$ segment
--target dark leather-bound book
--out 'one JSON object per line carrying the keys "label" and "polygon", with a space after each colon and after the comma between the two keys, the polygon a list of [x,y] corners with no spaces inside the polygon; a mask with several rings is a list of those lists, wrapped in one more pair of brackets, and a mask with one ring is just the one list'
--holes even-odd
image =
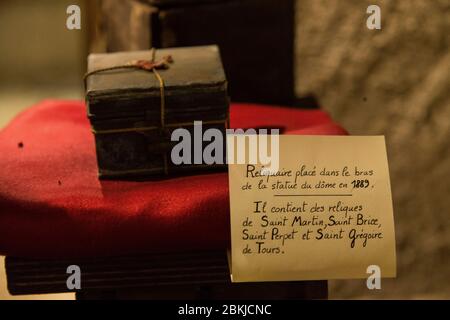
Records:
{"label": "dark leather-bound book", "polygon": [[254,283],[231,283],[226,252],[222,251],[202,251],[198,252],[141,254],[137,256],[101,257],[88,259],[50,260],[41,260],[10,257],[6,257],[5,264],[9,292],[14,295],[53,293],[59,293],[71,291],[67,286],[67,268],[71,265],[79,265],[81,272],[81,290],[76,291],[76,297],[81,300],[108,299],[140,299],[171,300],[186,299],[190,300],[259,299],[327,299],[327,281],[260,282]]}
{"label": "dark leather-bound book", "polygon": [[126,52],[91,54],[88,59],[88,73],[86,79],[86,93],[87,111],[95,136],[99,174],[100,178],[124,178],[176,173],[214,167],[197,165],[191,160],[191,164],[173,165],[170,157],[172,148],[177,142],[171,142],[171,133],[178,128],[185,128],[193,135],[194,121],[202,121],[202,130],[216,128],[224,132],[228,124],[229,102],[227,91],[227,83],[221,61],[218,46],[205,46]]}

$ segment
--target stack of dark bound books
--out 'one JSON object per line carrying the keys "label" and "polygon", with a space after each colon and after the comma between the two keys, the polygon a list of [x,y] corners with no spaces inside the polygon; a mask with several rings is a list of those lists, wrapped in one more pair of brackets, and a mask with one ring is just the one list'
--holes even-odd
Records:
{"label": "stack of dark bound books", "polygon": [[86,98],[89,117],[95,137],[100,178],[143,176],[163,174],[215,167],[195,165],[193,159],[194,149],[191,153],[191,160],[181,165],[175,165],[170,161],[172,147],[179,142],[171,140],[172,132],[178,128],[184,128],[193,134],[194,121],[202,121],[203,130],[213,127],[225,132],[228,124],[229,102],[227,91],[227,84],[217,45],[205,46],[98,54],[90,55],[88,61],[88,71],[86,79]]}

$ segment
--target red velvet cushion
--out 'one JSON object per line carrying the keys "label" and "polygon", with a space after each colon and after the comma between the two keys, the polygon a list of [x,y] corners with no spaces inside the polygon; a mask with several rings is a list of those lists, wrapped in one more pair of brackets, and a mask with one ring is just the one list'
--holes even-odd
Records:
{"label": "red velvet cushion", "polygon": [[[227,248],[229,242],[229,213],[228,182],[226,173],[207,174],[147,182],[98,181],[94,143],[87,118],[84,103],[77,101],[48,101],[41,103],[22,113],[0,133],[0,254],[15,256],[46,258],[104,256],[156,251],[207,249]],[[246,104],[233,104],[231,108],[231,127],[237,128],[281,126],[298,134],[345,134],[345,130],[334,124],[324,112],[317,110],[303,110]]]}

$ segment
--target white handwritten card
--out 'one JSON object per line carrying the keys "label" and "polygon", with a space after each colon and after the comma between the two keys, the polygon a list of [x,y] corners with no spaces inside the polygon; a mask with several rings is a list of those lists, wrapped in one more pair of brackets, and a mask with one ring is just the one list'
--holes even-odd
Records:
{"label": "white handwritten card", "polygon": [[396,277],[396,263],[394,221],[385,141],[383,136],[307,136],[281,135],[279,139],[279,163],[277,171],[264,171],[263,166],[257,162],[253,164],[246,163],[234,164],[229,158],[229,175],[231,218],[231,272],[233,282],[306,280],[367,278],[367,266],[376,265],[380,267],[382,277]]}

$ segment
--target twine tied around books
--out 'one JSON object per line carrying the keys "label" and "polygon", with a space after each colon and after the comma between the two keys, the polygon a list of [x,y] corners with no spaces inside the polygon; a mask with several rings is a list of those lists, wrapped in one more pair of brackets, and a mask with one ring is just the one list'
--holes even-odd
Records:
{"label": "twine tied around books", "polygon": [[165,128],[165,87],[163,79],[157,70],[160,69],[168,69],[171,63],[173,63],[173,59],[171,55],[167,55],[162,57],[161,61],[155,61],[155,56],[156,52],[155,48],[151,48],[151,60],[137,60],[131,61],[125,64],[121,65],[98,69],[88,72],[84,76],[84,82],[86,88],[86,81],[89,76],[99,73],[109,71],[121,69],[135,69],[147,71],[153,73],[157,79],[159,83],[160,93],[160,105],[161,113],[160,118],[161,128]]}
{"label": "twine tied around books", "polygon": [[[131,61],[125,64],[121,65],[98,69],[88,72],[84,76],[84,83],[86,88],[86,81],[89,76],[99,73],[109,71],[121,69],[135,69],[147,71],[153,73],[157,79],[159,83],[160,93],[160,121],[161,129],[164,130],[165,126],[165,87],[163,79],[157,70],[160,69],[168,69],[173,62],[173,58],[169,55],[163,56],[160,61],[155,61],[156,50],[153,47],[151,50],[151,60],[137,60]],[[163,151],[164,161],[164,172],[167,176],[168,172],[168,165],[167,154]]]}

